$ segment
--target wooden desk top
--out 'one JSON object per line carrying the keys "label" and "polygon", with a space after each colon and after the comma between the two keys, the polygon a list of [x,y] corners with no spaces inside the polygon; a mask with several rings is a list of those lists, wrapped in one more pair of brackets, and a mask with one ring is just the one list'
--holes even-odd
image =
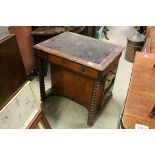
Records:
{"label": "wooden desk top", "polygon": [[106,64],[111,61],[112,62],[118,55],[119,57],[124,48],[114,44],[102,41],[92,38],[81,35],[75,33],[69,32],[65,32],[45,41],[34,46],[35,48],[48,53],[61,57],[75,61],[82,64],[87,65],[90,67],[92,67],[94,66],[100,70],[102,70],[104,69]]}
{"label": "wooden desk top", "polygon": [[137,52],[136,55],[133,68],[132,75],[129,88],[125,106],[122,119],[122,123],[124,127],[125,128],[129,129],[131,128],[135,128],[135,123],[139,124],[149,126],[149,128],[155,128],[155,118],[151,118],[150,119],[149,114],[155,104],[155,70],[154,66],[155,62],[155,54],[147,53],[143,53]]}

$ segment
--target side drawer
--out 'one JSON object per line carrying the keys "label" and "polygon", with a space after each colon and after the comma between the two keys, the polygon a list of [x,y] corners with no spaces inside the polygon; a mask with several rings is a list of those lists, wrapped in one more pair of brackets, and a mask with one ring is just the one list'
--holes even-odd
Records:
{"label": "side drawer", "polygon": [[88,76],[92,78],[97,78],[98,74],[98,71],[92,68],[87,67],[72,61],[66,60],[66,59],[55,56],[51,55],[53,56],[49,55],[51,56],[48,56],[48,60],[53,63],[64,67],[73,71],[77,72],[86,76]]}

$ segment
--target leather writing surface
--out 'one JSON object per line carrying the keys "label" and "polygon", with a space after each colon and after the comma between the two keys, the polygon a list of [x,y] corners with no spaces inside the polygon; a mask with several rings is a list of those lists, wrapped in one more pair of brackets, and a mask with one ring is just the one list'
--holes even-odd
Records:
{"label": "leather writing surface", "polygon": [[10,98],[19,88],[19,87],[25,83],[27,78],[23,63],[18,46],[15,35],[10,35],[4,38],[5,39],[0,40],[0,109],[3,107]]}
{"label": "leather writing surface", "polygon": [[113,52],[118,48],[118,46],[114,44],[108,43],[95,39],[81,35],[69,32],[66,32],[59,35],[41,43],[39,44],[41,45],[48,48],[63,52],[69,55],[84,59],[85,60],[99,64],[105,59]]}

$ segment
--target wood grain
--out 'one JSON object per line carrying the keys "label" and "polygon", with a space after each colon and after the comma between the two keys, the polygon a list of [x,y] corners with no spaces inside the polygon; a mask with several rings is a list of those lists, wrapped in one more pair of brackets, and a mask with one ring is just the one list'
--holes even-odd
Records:
{"label": "wood grain", "polygon": [[47,119],[42,111],[39,111],[30,123],[28,124],[27,129],[35,129],[37,125],[39,122],[43,125],[44,129],[51,129],[51,127]]}
{"label": "wood grain", "polygon": [[13,94],[26,82],[27,78],[26,73],[22,59],[20,53],[16,39],[15,35],[10,35],[4,38],[5,39],[0,40],[0,109],[8,102]]}
{"label": "wood grain", "polygon": [[144,125],[149,126],[149,128],[154,128],[155,126],[155,118],[151,118],[150,119],[149,114],[153,107],[155,103],[155,77],[155,70],[154,66],[155,62],[155,55],[150,53],[143,53],[137,52],[136,55],[132,73],[132,75],[130,83],[126,101],[122,119],[122,123],[124,128],[135,128],[136,123]]}
{"label": "wood grain", "polygon": [[[94,123],[95,117],[97,112],[111,95],[112,88],[114,83],[117,69],[119,61],[123,48],[114,44],[101,41],[87,37],[77,34],[66,32],[46,41],[36,45],[35,46],[38,59],[48,61],[51,63],[51,71],[52,91],[52,95],[58,95],[65,96],[83,105],[87,108],[89,113],[88,116],[88,120],[87,124],[91,127]],[[45,94],[43,85],[44,81],[44,78],[40,78],[41,97],[43,101],[45,97],[41,94]],[[42,77],[41,72],[40,70],[40,77]],[[107,86],[105,88],[105,82]],[[115,76],[110,76],[113,74]],[[42,67],[39,68],[42,70]]]}

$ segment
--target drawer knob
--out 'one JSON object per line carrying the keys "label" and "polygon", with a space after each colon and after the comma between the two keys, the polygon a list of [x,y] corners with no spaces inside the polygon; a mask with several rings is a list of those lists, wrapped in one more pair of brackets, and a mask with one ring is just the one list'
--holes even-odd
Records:
{"label": "drawer knob", "polygon": [[81,67],[81,71],[84,72],[85,72],[85,68],[83,67]]}

